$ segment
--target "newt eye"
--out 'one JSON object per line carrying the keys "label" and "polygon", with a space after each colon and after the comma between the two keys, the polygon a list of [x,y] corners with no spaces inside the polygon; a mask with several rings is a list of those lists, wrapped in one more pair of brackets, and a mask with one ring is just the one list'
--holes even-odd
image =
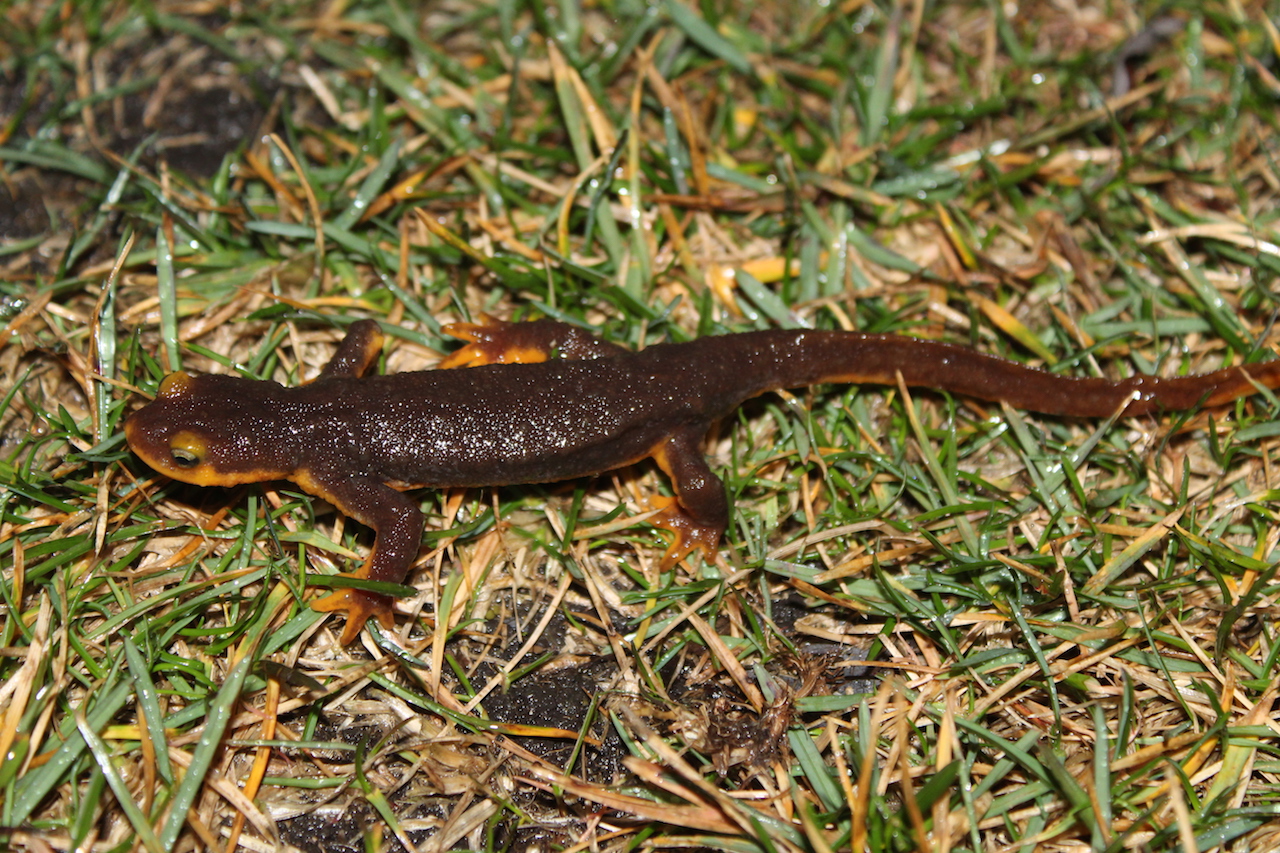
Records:
{"label": "newt eye", "polygon": [[176,466],[183,469],[190,469],[200,465],[206,453],[206,447],[204,441],[190,431],[184,430],[175,434],[170,441],[170,457]]}
{"label": "newt eye", "polygon": [[180,468],[191,468],[199,464],[199,457],[190,451],[182,448],[172,448],[171,455],[173,460]]}

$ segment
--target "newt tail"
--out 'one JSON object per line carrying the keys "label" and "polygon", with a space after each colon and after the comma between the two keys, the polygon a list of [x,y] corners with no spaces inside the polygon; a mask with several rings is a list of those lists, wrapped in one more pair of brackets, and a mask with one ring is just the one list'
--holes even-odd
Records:
{"label": "newt tail", "polygon": [[785,332],[768,331],[741,335],[752,358],[775,362],[775,373],[758,384],[761,391],[823,383],[895,385],[899,378],[909,387],[928,387],[1050,415],[1093,418],[1147,415],[1219,405],[1260,390],[1280,387],[1280,360],[1228,368],[1205,374],[1166,378],[1141,374],[1117,381],[1090,377],[1072,377],[1032,368],[956,345],[899,336],[817,331]]}

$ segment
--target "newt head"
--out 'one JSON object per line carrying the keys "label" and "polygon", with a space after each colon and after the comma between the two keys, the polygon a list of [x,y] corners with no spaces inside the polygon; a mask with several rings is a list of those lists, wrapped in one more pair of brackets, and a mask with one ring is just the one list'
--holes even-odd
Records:
{"label": "newt head", "polygon": [[191,375],[181,372],[168,375],[161,383],[156,399],[128,417],[123,428],[130,448],[152,468],[174,479],[197,485],[230,485],[286,478],[297,466],[290,463],[290,443],[280,424],[275,403],[283,387],[275,383],[221,375]]}

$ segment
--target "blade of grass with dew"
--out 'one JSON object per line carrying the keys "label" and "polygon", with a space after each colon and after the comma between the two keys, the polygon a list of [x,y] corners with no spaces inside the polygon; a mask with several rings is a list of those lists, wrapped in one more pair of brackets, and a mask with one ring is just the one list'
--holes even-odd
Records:
{"label": "blade of grass with dew", "polygon": [[753,68],[747,56],[735,45],[723,36],[702,17],[679,0],[664,0],[663,8],[676,26],[695,43],[712,55],[722,60],[740,74],[753,75]]}
{"label": "blade of grass with dew", "polygon": [[[181,780],[173,792],[168,815],[157,836],[162,850],[172,851],[186,823],[188,811],[204,789],[205,780],[223,747],[223,736],[240,701],[245,682],[255,662],[257,647],[270,629],[275,607],[269,606],[245,635],[237,647],[222,684],[209,702],[204,724]],[[277,601],[283,601],[288,594],[282,586],[277,586],[271,597]]]}
{"label": "blade of grass with dew", "polygon": [[177,298],[173,248],[169,239],[169,233],[163,223],[156,231],[156,256],[157,296],[160,308],[160,333],[166,359],[166,367],[171,372],[179,371],[181,367],[181,355],[178,343],[178,319]]}
{"label": "blade of grass with dew", "polygon": [[335,228],[347,233],[361,219],[400,165],[401,140],[396,137],[383,153],[374,169],[371,170],[345,209],[329,223]]}
{"label": "blade of grass with dew", "polygon": [[112,751],[90,726],[81,709],[75,714],[78,730],[95,760],[98,771],[112,790],[120,807],[142,846],[149,853],[161,853],[162,849],[147,815],[143,814],[133,797],[129,785],[119,772],[113,760]]}
{"label": "blade of grass with dew", "polygon": [[[2,808],[5,824],[9,826],[17,826],[25,823],[42,800],[57,786],[65,783],[73,766],[80,761],[87,747],[74,718],[68,717],[62,721],[61,743],[43,763],[22,775],[14,784],[13,796],[5,798]],[[85,713],[86,725],[96,732],[105,727],[133,695],[133,685],[127,681],[121,682],[119,670],[112,672],[106,683],[83,703],[90,706]]]}
{"label": "blade of grass with dew", "polygon": [[164,782],[169,783],[173,782],[173,771],[169,756],[169,742],[164,726],[164,715],[161,709],[156,688],[147,665],[136,645],[129,636],[125,634],[123,641],[126,661],[131,677],[134,681],[139,705],[140,715],[153,745],[157,771]]}

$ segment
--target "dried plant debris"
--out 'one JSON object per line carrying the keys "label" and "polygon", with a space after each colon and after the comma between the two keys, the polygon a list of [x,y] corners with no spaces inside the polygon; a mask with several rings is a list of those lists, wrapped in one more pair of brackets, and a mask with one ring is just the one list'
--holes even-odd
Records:
{"label": "dried plant debris", "polygon": [[429,369],[458,347],[444,323],[549,317],[629,347],[762,328],[850,329],[947,341],[1071,376],[1185,375],[1275,359],[1279,261],[1276,36],[1264,4],[1054,4],[358,3],[19,3],[0,13],[0,694],[0,837],[20,850],[450,850],[1018,851],[1274,849],[1278,842],[1276,736],[1277,399],[1271,394],[1157,418],[1056,419],[922,389],[828,386],[760,396],[714,427],[704,446],[734,508],[722,545],[664,569],[667,533],[653,523],[669,482],[647,463],[576,482],[494,489],[406,490],[429,524],[392,622],[343,647],[338,626],[308,605],[370,553],[372,531],[284,481],[209,489],[165,480],[127,450],[121,423],[174,370],[300,383],[315,379],[354,320],[377,319],[390,339],[377,358],[383,372]]}

